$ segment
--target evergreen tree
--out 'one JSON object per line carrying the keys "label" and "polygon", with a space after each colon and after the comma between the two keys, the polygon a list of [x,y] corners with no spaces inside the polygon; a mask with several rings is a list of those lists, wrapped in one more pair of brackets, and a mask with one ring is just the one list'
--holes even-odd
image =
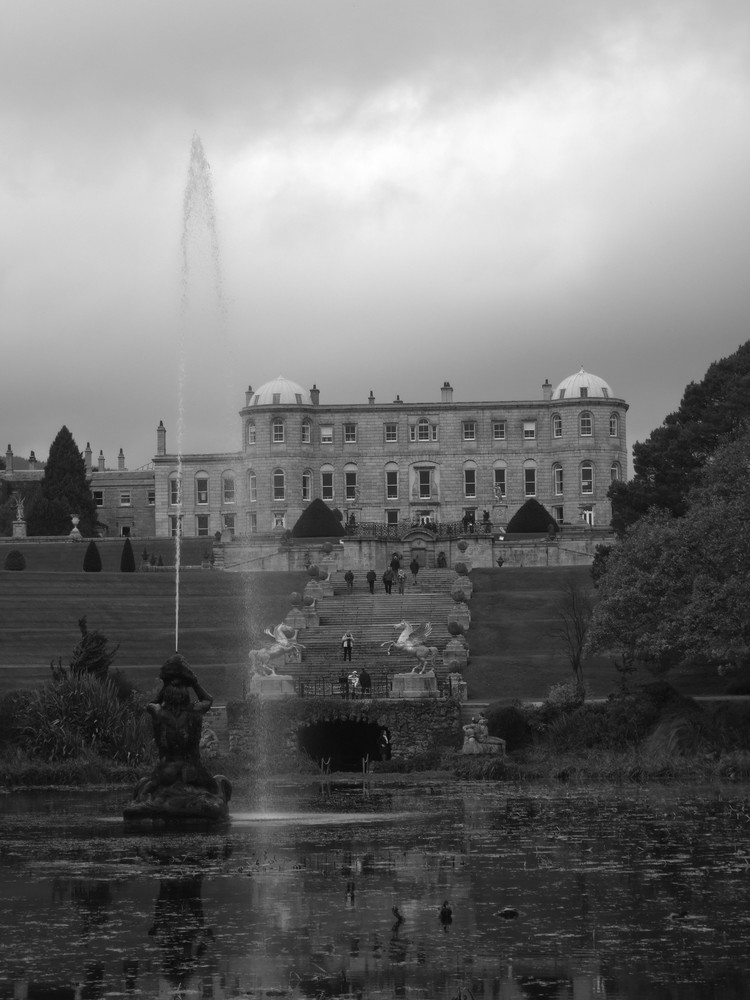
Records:
{"label": "evergreen tree", "polygon": [[87,477],[84,459],[67,427],[63,426],[52,443],[41,484],[41,497],[28,518],[28,529],[30,535],[68,535],[72,529],[71,514],[79,516],[78,530],[85,537],[93,537],[98,523],[96,507]]}
{"label": "evergreen tree", "polygon": [[726,439],[736,436],[750,416],[750,340],[739,347],[735,353],[710,365],[701,383],[691,382],[686,388],[678,410],[668,415],[644,442],[636,442],[633,449],[635,475],[629,482],[614,482],[609,492],[613,512],[612,525],[619,534],[650,510],[656,508],[666,510],[674,516],[683,516],[688,508],[687,497],[700,471],[717,448]]}
{"label": "evergreen tree", "polygon": [[121,556],[120,569],[122,573],[130,573],[135,572],[136,567],[134,553],[130,539],[126,537]]}
{"label": "evergreen tree", "polygon": [[508,524],[506,533],[510,534],[521,533],[530,533],[557,532],[558,527],[554,519],[542,504],[533,498],[526,501],[513,516]]}
{"label": "evergreen tree", "polygon": [[88,545],[84,556],[83,567],[83,572],[100,572],[102,569],[102,563],[101,556],[94,540],[91,540]]}

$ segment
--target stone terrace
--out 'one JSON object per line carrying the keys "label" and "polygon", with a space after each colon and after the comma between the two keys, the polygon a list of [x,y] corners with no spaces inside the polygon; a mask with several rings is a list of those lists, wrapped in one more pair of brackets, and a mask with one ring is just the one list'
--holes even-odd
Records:
{"label": "stone terrace", "polygon": [[[384,694],[384,681],[393,674],[410,671],[417,663],[415,655],[393,650],[390,656],[381,644],[397,639],[402,629],[393,626],[402,620],[418,626],[430,621],[433,630],[426,643],[439,649],[434,666],[439,683],[444,681],[447,672],[443,665],[442,652],[451,637],[448,628],[448,616],[457,607],[449,591],[457,575],[449,569],[421,569],[415,586],[409,573],[404,595],[399,594],[396,586],[390,595],[386,594],[379,578],[375,585],[375,594],[371,595],[363,573],[356,575],[352,594],[348,592],[342,571],[332,574],[333,596],[317,599],[320,624],[300,631],[298,639],[305,647],[301,663],[290,662],[277,670],[291,675],[320,694],[339,693],[339,678],[352,669],[366,667],[373,680],[373,696]],[[355,642],[351,665],[343,662],[342,635],[347,628],[352,632]]]}

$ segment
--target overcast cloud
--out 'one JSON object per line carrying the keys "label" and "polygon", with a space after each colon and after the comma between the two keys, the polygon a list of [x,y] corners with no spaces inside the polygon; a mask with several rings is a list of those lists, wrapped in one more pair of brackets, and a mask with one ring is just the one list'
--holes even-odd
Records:
{"label": "overcast cloud", "polygon": [[[151,460],[161,419],[175,447],[181,393],[184,401],[184,450],[236,450],[244,391],[280,374],[321,391],[321,402],[364,402],[371,388],[378,400],[437,401],[443,380],[451,380],[458,400],[539,398],[545,377],[555,384],[582,366],[603,377],[630,403],[628,442],[645,438],[678,403],[685,385],[748,338],[750,198],[750,10],[746,3],[522,0],[269,0],[262,2],[0,1],[0,321],[2,332],[1,430],[17,455],[43,457],[62,423],[114,466],[120,446],[131,469]],[[181,320],[183,207],[192,137],[197,132],[209,161],[216,214],[222,295],[218,302],[208,228],[191,230],[187,314]]]}

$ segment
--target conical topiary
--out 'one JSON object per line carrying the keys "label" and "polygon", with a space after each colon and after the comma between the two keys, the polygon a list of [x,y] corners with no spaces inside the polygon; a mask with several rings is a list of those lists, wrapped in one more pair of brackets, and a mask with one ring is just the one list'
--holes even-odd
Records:
{"label": "conical topiary", "polygon": [[545,507],[534,499],[528,499],[511,519],[506,530],[506,534],[521,533],[545,533],[558,531],[557,524]]}
{"label": "conical topiary", "polygon": [[135,572],[136,567],[134,554],[131,542],[129,537],[126,537],[121,556],[120,568],[121,572],[126,573]]}
{"label": "conical topiary", "polygon": [[83,567],[83,572],[100,572],[102,568],[101,556],[94,540],[91,540],[88,545],[84,556]]}
{"label": "conical topiary", "polygon": [[333,512],[320,498],[315,498],[303,512],[292,529],[292,536],[296,538],[311,537],[319,538],[324,537],[340,537],[345,533],[344,528]]}
{"label": "conical topiary", "polygon": [[14,571],[23,571],[26,567],[26,562],[23,553],[16,549],[12,549],[7,555],[4,564],[5,570]]}

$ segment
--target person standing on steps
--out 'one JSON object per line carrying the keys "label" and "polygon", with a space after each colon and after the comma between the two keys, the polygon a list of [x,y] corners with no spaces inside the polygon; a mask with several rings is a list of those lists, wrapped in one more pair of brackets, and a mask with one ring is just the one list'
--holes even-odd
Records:
{"label": "person standing on steps", "polygon": [[389,566],[383,574],[382,578],[386,594],[392,594],[393,575],[393,571]]}
{"label": "person standing on steps", "polygon": [[374,586],[376,579],[376,574],[374,570],[370,569],[366,575],[366,579],[368,583],[370,593],[374,595]]}
{"label": "person standing on steps", "polygon": [[351,662],[353,645],[354,645],[354,639],[352,633],[347,630],[342,637],[341,644],[343,651],[343,660]]}
{"label": "person standing on steps", "polygon": [[397,573],[398,587],[399,594],[403,595],[405,593],[405,589],[406,575],[403,569],[399,569]]}
{"label": "person standing on steps", "polygon": [[415,557],[412,560],[409,567],[413,575],[413,580],[415,586],[417,582],[417,576],[420,568],[420,564],[415,555]]}
{"label": "person standing on steps", "polygon": [[354,575],[351,570],[347,570],[344,575],[344,579],[347,585],[347,592],[352,594],[353,590]]}

